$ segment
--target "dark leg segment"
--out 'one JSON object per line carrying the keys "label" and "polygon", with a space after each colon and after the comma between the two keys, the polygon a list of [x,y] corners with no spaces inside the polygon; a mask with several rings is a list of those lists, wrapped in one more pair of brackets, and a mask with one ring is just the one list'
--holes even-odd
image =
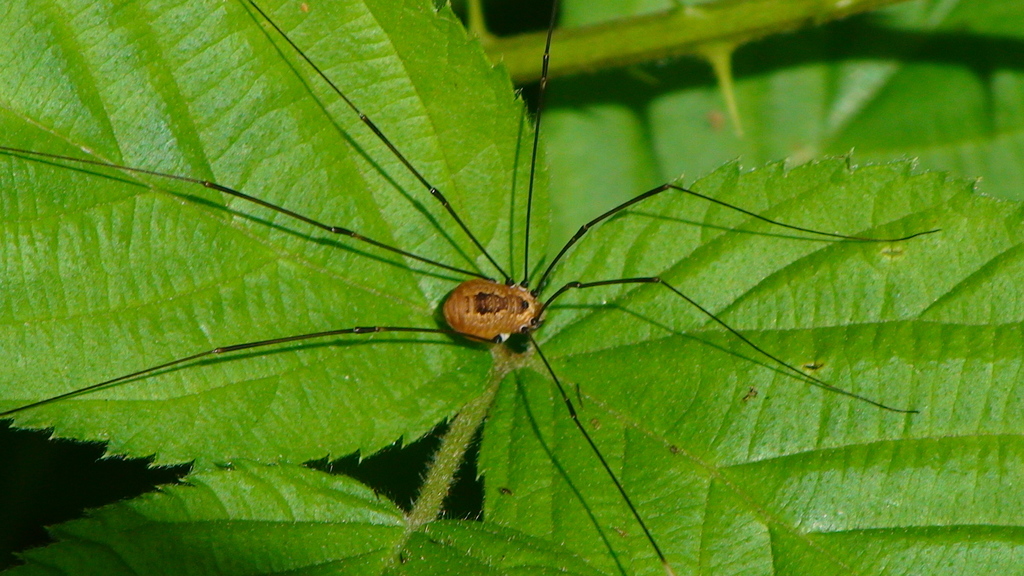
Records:
{"label": "dark leg segment", "polygon": [[539,84],[537,108],[534,127],[535,131],[533,140],[528,191],[524,246],[524,268],[522,286],[527,288],[529,284],[529,260],[530,234],[532,214],[532,207],[541,123],[543,113],[548,82],[551,45],[558,9],[559,1],[555,0],[552,5],[544,52],[542,59],[542,71]]}
{"label": "dark leg segment", "polygon": [[731,327],[711,312],[671,285],[657,277],[639,277],[583,283],[584,282],[569,282],[563,286],[544,302],[545,309],[564,293],[573,289],[584,289],[604,286],[628,284],[660,284],[690,304],[760,354],[786,369],[794,377],[807,383],[829,391],[862,401],[888,411],[900,413],[918,413],[918,410],[897,408],[890,406],[832,385],[813,376],[808,375],[764,349],[735,329]]}
{"label": "dark leg segment", "polygon": [[340,335],[356,334],[358,335],[385,332],[430,333],[456,335],[453,331],[434,328],[426,328],[383,326],[371,326],[340,329],[257,341],[216,348],[147,368],[69,392],[8,410],[0,413],[1,418],[30,409],[111,386],[141,376],[203,358],[237,351]]}
{"label": "dark leg segment", "polygon": [[450,205],[443,193],[431,184],[412,164],[386,136],[369,117],[364,114],[326,75],[283,31],[253,0],[247,1],[262,17],[295,51],[331,89],[358,117],[445,209],[474,244],[486,258],[501,274],[508,284],[511,279],[509,275],[491,256]]}
{"label": "dark leg segment", "polygon": [[253,203],[310,225],[330,233],[346,236],[427,264],[461,274],[486,279],[490,279],[480,273],[462,269],[420,256],[367,237],[344,227],[327,225],[295,212],[214,182],[188,177],[109,163],[101,161],[0,146],[0,152],[32,158],[42,158],[69,162],[118,170],[136,174],[142,174],[192,184],[196,184]]}
{"label": "dark leg segment", "polygon": [[547,267],[538,284],[538,290],[542,290],[548,277],[557,263],[571,247],[585,235],[592,227],[629,207],[669,190],[677,191],[727,208],[776,226],[792,230],[816,235],[835,240],[858,242],[894,242],[905,241],[919,236],[939,232],[939,229],[928,230],[897,238],[872,238],[844,235],[815,230],[788,224],[768,218],[742,208],[670,183],[666,183],[639,195],[609,210],[583,225],[569,241],[565,244]]}
{"label": "dark leg segment", "polygon": [[529,334],[531,343],[541,359],[552,379],[560,396],[564,403],[573,422],[589,445],[625,502],[653,548],[667,573],[671,576],[675,574],[661,549],[621,483],[581,422],[575,409],[563,385],[557,376],[548,360],[531,334]]}

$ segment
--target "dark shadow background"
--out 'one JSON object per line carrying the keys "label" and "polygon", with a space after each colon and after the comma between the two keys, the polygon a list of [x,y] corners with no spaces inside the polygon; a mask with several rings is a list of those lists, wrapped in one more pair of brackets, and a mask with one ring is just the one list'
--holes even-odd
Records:
{"label": "dark shadow background", "polygon": [[[49,440],[46,432],[15,431],[3,421],[0,425],[0,570],[17,562],[13,553],[49,542],[44,527],[81,516],[84,510],[138,496],[161,484],[176,482],[188,472],[188,465],[169,468],[149,468],[146,460],[102,459],[102,445]],[[1001,67],[1024,68],[1024,42],[975,36],[968,31],[938,35],[921,35],[878,27],[869,15],[790,35],[770,38],[744,47],[736,54],[735,69],[738,76],[764,74],[815,59],[877,58],[887,60],[929,60],[960,63],[983,75]],[[404,448],[390,448],[361,462],[355,454],[332,462],[325,460],[309,463],[312,468],[352,475],[407,508],[414,498],[428,462],[445,427],[441,424],[432,434]],[[705,65],[686,59],[661,65],[659,78],[677,78],[652,88],[626,73],[606,73],[599,77],[575,79],[552,103],[570,101],[585,102],[608,98],[641,106],[661,90],[673,90],[681,86],[709,86],[714,82]],[[550,0],[488,0],[489,27],[499,35],[544,28]],[[476,477],[474,451],[460,473],[460,481],[446,505],[450,518],[479,518],[482,504],[482,488]],[[835,53],[808,52],[797,48],[807,41],[820,45],[822,34],[834,39]],[[664,74],[666,67],[678,73]],[[618,77],[622,82],[608,82]]]}

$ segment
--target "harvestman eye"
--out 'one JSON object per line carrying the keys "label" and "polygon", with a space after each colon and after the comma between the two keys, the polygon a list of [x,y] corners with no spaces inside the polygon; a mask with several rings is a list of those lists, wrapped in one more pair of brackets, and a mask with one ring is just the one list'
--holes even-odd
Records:
{"label": "harvestman eye", "polygon": [[[492,267],[496,280],[479,271],[467,269],[376,240],[346,226],[324,223],[282,206],[275,205],[225,185],[200,179],[87,159],[1,146],[0,152],[37,160],[99,167],[201,186],[273,211],[292,220],[374,250],[388,252],[468,279],[454,287],[442,305],[446,326],[407,326],[373,325],[337,328],[293,335],[275,335],[267,339],[226,345],[179,358],[1,412],[0,418],[142,377],[168,368],[234,352],[347,335],[360,335],[388,332],[438,334],[501,346],[512,334],[523,334],[555,387],[571,419],[601,465],[614,488],[667,573],[672,574],[671,563],[659,543],[659,535],[650,530],[644,518],[580,418],[564,386],[532,334],[539,329],[552,305],[570,292],[611,286],[649,284],[662,287],[664,295],[676,304],[692,306],[764,358],[802,382],[867,403],[889,412],[914,413],[912,409],[894,407],[837,387],[801,371],[736,330],[659,276],[599,279],[569,282],[557,287],[548,286],[554,272],[584,235],[607,219],[662,193],[686,196],[715,204],[778,227],[828,240],[850,242],[903,242],[937,230],[930,230],[896,238],[868,238],[817,231],[774,220],[672,183],[661,184],[607,211],[583,225],[549,261],[534,284],[530,277],[530,230],[539,139],[557,5],[553,6],[545,44],[538,107],[534,117],[534,132],[524,237],[523,272],[518,281],[491,255],[440,190],[429,181],[401,151],[401,143],[393,142],[344,92],[330,80],[254,2],[248,2],[311,69],[383,144],[422,186],[425,197],[429,196],[448,216],[453,227]],[[756,397],[757,391],[752,386],[743,401]],[[499,488],[502,495],[512,496],[511,488]],[[598,428],[596,417],[590,419],[591,428]],[[615,528],[623,534],[630,530]]]}

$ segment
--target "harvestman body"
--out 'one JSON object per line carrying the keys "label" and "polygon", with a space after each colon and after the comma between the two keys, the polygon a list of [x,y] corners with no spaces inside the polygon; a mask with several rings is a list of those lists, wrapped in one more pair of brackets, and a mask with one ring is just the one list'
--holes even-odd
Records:
{"label": "harvestman body", "polygon": [[213,182],[102,162],[0,146],[0,152],[98,166],[196,184],[254,203],[333,234],[341,235],[450,271],[473,277],[458,285],[443,303],[443,314],[449,328],[428,328],[389,326],[369,326],[339,329],[232,345],[205,351],[2,412],[1,417],[73,396],[82,394],[167,368],[209,356],[291,342],[304,341],[338,335],[383,332],[441,333],[499,344],[516,334],[525,336],[542,361],[574,423],[590,446],[656,553],[666,572],[672,574],[670,564],[616,475],[581,422],[565,389],[531,334],[541,326],[546,311],[554,301],[570,290],[629,284],[659,284],[690,304],[762,355],[786,369],[792,377],[815,386],[867,402],[885,410],[897,412],[914,412],[892,407],[839,388],[806,374],[760,347],[671,285],[656,276],[565,283],[544,300],[541,295],[553,270],[570,249],[591,228],[614,215],[658,194],[676,192],[702,199],[783,228],[843,241],[886,242],[901,241],[935,231],[931,230],[893,239],[873,239],[822,232],[779,222],[673,184],[660,185],[604,213],[582,226],[547,265],[535,288],[529,288],[529,237],[534,177],[539,142],[538,137],[548,74],[548,64],[557,3],[552,11],[545,49],[534,138],[526,215],[524,269],[522,281],[516,283],[488,253],[451,207],[441,192],[432,186],[366,115],[320,71],[254,2],[248,2],[265,18],[362,121],[445,209],[479,250],[503,276],[503,282],[495,281],[477,272],[458,268],[379,242],[347,228],[327,225],[287,209]]}
{"label": "harvestman body", "polygon": [[504,342],[512,334],[527,334],[540,326],[544,308],[529,290],[518,284],[508,285],[480,279],[473,279],[460,284],[447,298],[443,307],[444,318],[452,329],[466,336],[498,343]]}

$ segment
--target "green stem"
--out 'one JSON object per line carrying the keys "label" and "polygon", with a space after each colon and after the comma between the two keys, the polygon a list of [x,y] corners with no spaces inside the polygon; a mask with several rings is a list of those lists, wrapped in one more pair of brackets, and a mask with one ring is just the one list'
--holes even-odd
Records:
{"label": "green stem", "polygon": [[467,8],[468,12],[467,19],[468,27],[472,34],[479,38],[482,43],[487,44],[493,42],[496,38],[488,31],[481,0],[469,0]]}
{"label": "green stem", "polygon": [[[838,19],[905,1],[901,0],[726,0],[719,2],[623,19],[591,26],[556,31],[552,47],[551,76],[557,76],[627,65],[689,54],[702,54],[708,45],[741,45],[760,38]],[[516,84],[528,83],[539,79],[544,40],[544,31],[488,41],[484,46],[492,61],[504,63]]]}
{"label": "green stem", "polygon": [[743,129],[736,99],[732,71],[732,55],[736,47],[732,44],[713,43],[707,45],[702,49],[701,54],[711,66],[718,83],[737,137],[742,139]]}
{"label": "green stem", "polygon": [[395,548],[395,558],[399,555],[411,536],[440,515],[444,501],[454,481],[455,475],[474,436],[489,411],[502,380],[511,368],[508,363],[497,362],[491,372],[487,389],[484,394],[470,402],[459,412],[446,433],[430,467],[428,473],[412,511],[408,514],[405,534]]}

